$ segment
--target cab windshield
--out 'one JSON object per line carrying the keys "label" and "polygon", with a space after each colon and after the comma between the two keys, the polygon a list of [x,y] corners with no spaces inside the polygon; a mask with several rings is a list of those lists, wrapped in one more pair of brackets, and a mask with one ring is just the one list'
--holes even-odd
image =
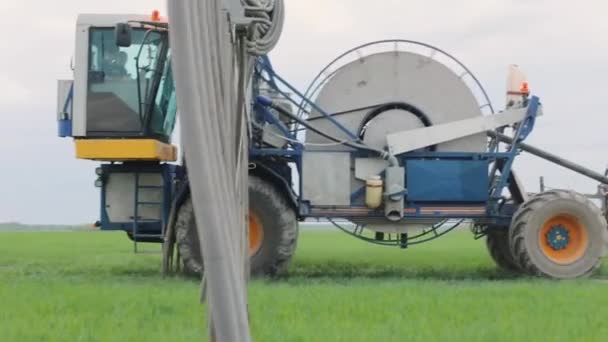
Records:
{"label": "cab windshield", "polygon": [[167,141],[173,131],[176,109],[175,90],[169,58],[168,38],[166,32],[134,28],[132,32],[132,44],[128,47],[117,47],[115,37],[114,28],[92,28],[90,32],[87,104],[87,135],[109,137],[151,136]]}

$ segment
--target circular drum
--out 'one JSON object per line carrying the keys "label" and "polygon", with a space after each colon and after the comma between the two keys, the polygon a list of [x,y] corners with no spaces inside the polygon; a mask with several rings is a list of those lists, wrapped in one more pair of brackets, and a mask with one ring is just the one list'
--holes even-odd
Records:
{"label": "circular drum", "polygon": [[[449,68],[434,59],[411,52],[390,51],[375,54],[364,57],[345,65],[336,71],[323,87],[316,99],[316,104],[326,112],[333,115],[335,120],[370,145],[379,148],[386,147],[385,134],[456,121],[483,115],[476,98],[466,83]],[[434,148],[438,151],[463,152],[486,152],[487,139],[485,134],[478,134],[443,143]],[[318,112],[313,111],[309,117],[310,123],[333,136],[346,140],[351,138]],[[332,142],[325,138],[307,131],[306,142],[315,144]],[[315,150],[321,150],[328,147],[310,146]]]}

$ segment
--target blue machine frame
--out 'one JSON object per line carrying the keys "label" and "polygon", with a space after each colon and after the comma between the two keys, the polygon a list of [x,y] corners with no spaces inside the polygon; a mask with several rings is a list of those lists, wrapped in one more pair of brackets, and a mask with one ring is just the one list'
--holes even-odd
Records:
{"label": "blue machine frame", "polygon": [[[407,188],[404,213],[404,218],[452,218],[475,219],[483,218],[495,225],[507,225],[511,218],[511,212],[503,210],[504,199],[503,192],[509,185],[509,180],[514,159],[520,152],[519,144],[523,142],[533,130],[540,103],[539,97],[533,96],[526,100],[527,113],[523,121],[515,125],[514,143],[509,146],[506,152],[499,152],[499,143],[492,138],[489,151],[484,153],[415,152],[397,156],[401,164],[406,166],[406,180]],[[356,142],[360,142],[357,135],[345,128],[330,115],[276,73],[267,57],[261,57],[258,62],[256,76],[298,108],[304,110],[304,105],[310,106]],[[290,142],[291,149],[279,149],[251,148],[251,156],[267,156],[288,157],[294,160],[298,173],[302,172],[302,154],[304,150],[304,144],[298,141],[296,132],[290,131],[274,114],[271,107],[272,101],[262,96],[256,96],[254,107],[259,116],[265,123],[276,126]],[[311,206],[304,198],[298,197],[301,216],[325,218],[385,217],[381,210],[368,209],[363,203],[364,187],[351,194],[351,206],[338,208],[334,206]],[[302,101],[297,101],[279,86],[283,86]],[[362,152],[355,151],[353,156],[359,156]],[[301,194],[302,185],[300,180],[299,189]],[[428,186],[430,182],[438,185]]]}

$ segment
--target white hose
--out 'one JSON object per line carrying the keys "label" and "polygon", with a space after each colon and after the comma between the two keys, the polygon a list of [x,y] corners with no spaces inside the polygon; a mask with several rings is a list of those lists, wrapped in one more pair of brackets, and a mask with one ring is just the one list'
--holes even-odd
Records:
{"label": "white hose", "polygon": [[283,0],[241,0],[246,7],[246,15],[257,20],[254,21],[255,29],[250,34],[249,40],[247,44],[248,53],[254,56],[260,56],[268,53],[277,45],[283,29],[285,13],[284,4]]}
{"label": "white hose", "polygon": [[[236,42],[230,34],[233,30],[228,21],[221,0],[182,0],[168,2],[171,40],[172,44],[172,63],[175,79],[185,153],[190,176],[190,187],[204,261],[209,309],[212,316],[212,330],[217,341],[250,341],[246,289],[248,253],[247,224],[246,218],[248,210],[248,170],[247,115],[249,103],[246,98],[256,56],[267,54],[277,43],[283,27],[284,13],[283,0],[241,0],[245,7],[246,15],[254,20],[246,43],[241,35]],[[239,44],[244,44],[245,49],[239,49]]]}

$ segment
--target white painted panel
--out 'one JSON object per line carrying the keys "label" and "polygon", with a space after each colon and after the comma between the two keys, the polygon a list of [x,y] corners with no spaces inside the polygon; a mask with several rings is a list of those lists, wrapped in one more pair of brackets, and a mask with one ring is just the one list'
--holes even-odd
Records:
{"label": "white painted panel", "polygon": [[[111,173],[106,181],[106,208],[110,221],[115,222],[128,222],[132,221],[134,212],[135,190],[135,173]],[[152,219],[156,220],[161,218],[161,206],[155,205],[140,205],[138,209],[138,215],[140,219]],[[139,202],[162,202],[162,189],[140,189],[139,198]],[[162,186],[162,176],[159,174],[151,174],[140,174],[140,186]]]}

